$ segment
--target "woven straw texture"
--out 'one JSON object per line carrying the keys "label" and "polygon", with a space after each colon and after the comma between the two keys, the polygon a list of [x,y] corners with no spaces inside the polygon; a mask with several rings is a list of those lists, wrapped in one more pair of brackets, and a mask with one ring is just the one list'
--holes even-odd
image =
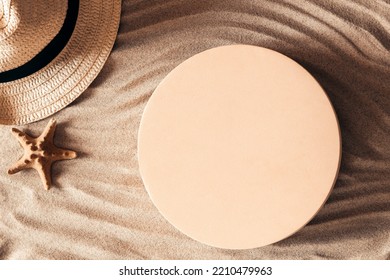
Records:
{"label": "woven straw texture", "polygon": [[0,33],[0,67],[1,71],[13,69],[29,61],[43,49],[54,37],[59,31],[64,21],[67,7],[67,2],[62,0],[52,0],[48,1],[44,0],[12,0],[12,6],[10,0],[2,6],[6,16],[4,18],[4,25]]}
{"label": "woven straw texture", "polygon": [[[35,73],[24,78],[9,82],[0,84],[0,105],[2,109],[0,113],[0,124],[26,124],[42,119],[58,111],[66,106],[79,96],[88,86],[98,74],[107,58],[113,45],[118,28],[120,12],[120,0],[109,1],[97,0],[81,0],[76,26],[68,43],[60,54],[48,65]],[[14,34],[9,34],[1,44],[1,57],[15,57],[15,60],[5,59],[1,63],[2,70],[9,68],[13,68],[29,60],[30,56],[26,54],[29,50],[29,43],[33,46],[32,56],[39,52],[57,33],[63,22],[66,10],[66,0],[53,0],[48,3],[44,0],[27,2],[23,1],[23,5],[15,5],[11,1],[10,19],[20,23],[13,23],[9,30],[15,29]],[[32,15],[35,18],[24,21],[21,16],[30,13],[30,7],[34,7]],[[36,34],[32,38],[40,42],[31,44],[30,29]],[[43,13],[48,9],[54,13]],[[50,24],[53,18],[54,26]],[[18,47],[14,48],[15,43]]]}
{"label": "woven straw texture", "polygon": [[[43,189],[38,175],[33,169],[10,176],[5,172],[22,155],[22,149],[12,136],[10,126],[0,126],[1,155],[0,160],[0,259],[390,259],[390,148],[390,2],[386,0],[369,1],[365,0],[203,0],[199,1],[171,0],[123,0],[119,33],[112,52],[99,75],[86,91],[70,105],[54,115],[59,123],[55,140],[57,145],[77,151],[80,155],[76,160],[58,162],[53,166],[54,186],[49,192]],[[213,47],[238,43],[268,47],[289,56],[305,67],[323,86],[333,104],[340,122],[343,145],[343,155],[338,180],[325,206],[307,226],[286,240],[259,249],[234,251],[214,248],[196,242],[178,231],[165,220],[151,202],[140,178],[136,154],[138,126],[146,103],[160,81],[178,64],[195,54]],[[47,119],[21,127],[38,136],[47,123]]]}

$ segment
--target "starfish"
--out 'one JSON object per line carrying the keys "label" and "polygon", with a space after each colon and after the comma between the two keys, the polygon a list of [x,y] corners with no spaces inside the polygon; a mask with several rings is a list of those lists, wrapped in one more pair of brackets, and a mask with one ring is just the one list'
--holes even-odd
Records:
{"label": "starfish", "polygon": [[32,137],[21,131],[15,128],[12,129],[12,132],[24,149],[24,155],[8,170],[8,174],[14,174],[24,169],[34,168],[39,174],[46,190],[49,190],[52,182],[51,179],[51,166],[56,161],[68,159],[73,159],[77,157],[77,153],[73,151],[60,148],[54,145],[54,141],[53,140],[56,127],[56,120],[51,119],[41,135],[36,138]]}

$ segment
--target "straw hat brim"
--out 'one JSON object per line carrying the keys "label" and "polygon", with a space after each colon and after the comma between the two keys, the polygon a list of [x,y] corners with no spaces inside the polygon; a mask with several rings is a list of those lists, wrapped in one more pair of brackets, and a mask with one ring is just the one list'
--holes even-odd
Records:
{"label": "straw hat brim", "polygon": [[102,0],[81,0],[79,7],[77,22],[68,43],[55,59],[43,68],[33,74],[17,80],[0,84],[0,124],[15,124],[19,125],[34,122],[49,116],[62,109],[76,99],[92,82],[101,70],[111,51],[117,34],[120,19],[121,1],[117,0],[108,1]]}

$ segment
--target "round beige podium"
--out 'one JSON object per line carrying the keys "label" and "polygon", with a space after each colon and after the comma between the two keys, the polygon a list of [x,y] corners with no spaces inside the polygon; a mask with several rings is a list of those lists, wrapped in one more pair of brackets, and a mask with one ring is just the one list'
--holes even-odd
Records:
{"label": "round beige podium", "polygon": [[194,239],[212,246],[233,249],[244,249],[258,247],[276,242],[295,233],[313,218],[325,202],[336,180],[341,156],[341,141],[337,119],[328,97],[314,78],[301,66],[286,56],[268,49],[244,45],[234,45],[211,49],[198,54],[183,62],[167,75],[154,92],[145,108],[139,129],[138,148],[139,167],[144,184],[154,204],[165,218],[180,231]]}

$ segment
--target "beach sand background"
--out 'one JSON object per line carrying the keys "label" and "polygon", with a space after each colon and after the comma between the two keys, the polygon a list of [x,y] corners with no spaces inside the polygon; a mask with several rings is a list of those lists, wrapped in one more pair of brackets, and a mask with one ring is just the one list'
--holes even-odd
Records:
{"label": "beach sand background", "polygon": [[[80,155],[76,160],[58,162],[53,167],[54,186],[49,192],[43,189],[38,175],[33,169],[9,176],[6,171],[22,155],[23,150],[11,133],[11,126],[0,126],[1,155],[0,160],[0,259],[390,259],[390,1],[286,0],[225,0],[205,0],[195,1],[173,0],[160,1],[148,0],[123,1],[119,33],[112,53],[102,71],[86,92],[70,105],[53,116],[59,123],[55,140],[58,145],[78,151]],[[341,127],[343,149],[340,173],[334,189],[324,207],[307,226],[292,236],[275,244],[251,250],[226,250],[203,245],[179,232],[164,219],[151,202],[140,178],[137,159],[137,134],[141,116],[147,101],[160,81],[178,64],[195,54],[213,47],[233,44],[247,44],[265,47],[278,51],[297,61],[311,73],[325,89],[336,111]],[[34,135],[39,135],[47,123],[46,119],[38,122],[20,127]]]}

